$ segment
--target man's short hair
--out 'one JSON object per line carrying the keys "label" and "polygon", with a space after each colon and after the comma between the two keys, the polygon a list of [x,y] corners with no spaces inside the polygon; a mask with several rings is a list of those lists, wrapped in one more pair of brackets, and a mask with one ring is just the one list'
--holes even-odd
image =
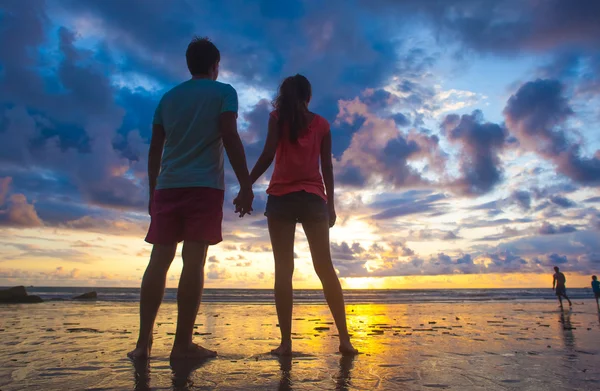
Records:
{"label": "man's short hair", "polygon": [[220,53],[216,46],[206,37],[195,37],[188,46],[186,53],[186,58],[188,69],[192,75],[197,75],[208,74],[211,68],[220,61]]}
{"label": "man's short hair", "polygon": [[595,276],[594,274],[592,277],[593,280],[596,280],[597,278],[596,274]]}
{"label": "man's short hair", "polygon": [[559,271],[559,267],[555,266],[554,269],[557,273]]}

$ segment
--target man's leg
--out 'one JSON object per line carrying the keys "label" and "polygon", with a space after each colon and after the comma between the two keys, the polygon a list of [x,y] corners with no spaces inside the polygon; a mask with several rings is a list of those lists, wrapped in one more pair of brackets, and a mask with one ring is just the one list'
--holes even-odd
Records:
{"label": "man's leg", "polygon": [[566,290],[563,294],[566,299],[568,300],[569,306],[572,306],[572,303],[568,297],[566,293]]}
{"label": "man's leg", "polygon": [[154,324],[164,293],[166,281],[166,276],[175,254],[178,243],[168,245],[162,245],[158,244],[153,246],[150,261],[144,274],[141,287],[140,304],[140,327],[138,341],[136,345],[136,349],[128,353],[128,356],[133,359],[138,359],[147,358],[150,354],[152,342],[152,333]]}
{"label": "man's leg", "polygon": [[193,343],[192,338],[193,328],[200,304],[204,281],[204,266],[207,254],[208,243],[185,241],[182,249],[183,267],[179,283],[177,295],[178,315],[176,334],[171,356],[172,359],[199,359],[212,357],[216,356],[216,352],[211,351]]}
{"label": "man's leg", "polygon": [[562,298],[561,294],[557,294],[557,298],[559,302],[559,305],[562,309],[563,305],[562,302]]}

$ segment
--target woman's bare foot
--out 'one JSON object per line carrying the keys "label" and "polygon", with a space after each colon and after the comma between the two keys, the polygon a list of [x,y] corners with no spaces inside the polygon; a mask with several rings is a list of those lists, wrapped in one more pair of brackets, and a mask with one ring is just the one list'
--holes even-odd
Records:
{"label": "woman's bare foot", "polygon": [[128,358],[132,360],[148,359],[150,357],[152,346],[153,340],[151,339],[148,343],[144,343],[139,341],[138,342],[135,349],[127,354]]}
{"label": "woman's bare foot", "polygon": [[134,350],[126,354],[131,360],[139,360],[148,359],[150,356],[150,349],[149,347],[137,346]]}
{"label": "woman's bare foot", "polygon": [[216,351],[209,350],[199,345],[192,343],[191,345],[183,347],[173,347],[170,357],[172,359],[190,359],[195,360],[211,358],[218,356]]}
{"label": "woman's bare foot", "polygon": [[271,350],[271,354],[279,356],[291,356],[292,354],[292,348],[291,344],[283,343],[281,343],[279,347],[275,349]]}
{"label": "woman's bare foot", "polygon": [[357,349],[355,349],[349,340],[348,341],[340,342],[339,351],[342,355],[356,355],[359,353]]}

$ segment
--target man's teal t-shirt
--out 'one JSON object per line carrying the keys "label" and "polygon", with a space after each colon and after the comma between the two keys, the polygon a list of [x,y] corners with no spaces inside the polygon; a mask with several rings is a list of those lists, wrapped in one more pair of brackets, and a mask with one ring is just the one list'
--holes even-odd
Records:
{"label": "man's teal t-shirt", "polygon": [[224,157],[222,140],[219,129],[219,116],[222,112],[238,112],[238,102],[236,90],[230,85],[207,79],[191,79],[173,88],[163,96],[155,112],[153,124],[163,125],[166,135],[160,173],[157,180],[157,189],[193,187],[208,187],[224,190]]}
{"label": "man's teal t-shirt", "polygon": [[594,293],[600,293],[600,281],[595,280],[597,281],[592,281],[591,285]]}

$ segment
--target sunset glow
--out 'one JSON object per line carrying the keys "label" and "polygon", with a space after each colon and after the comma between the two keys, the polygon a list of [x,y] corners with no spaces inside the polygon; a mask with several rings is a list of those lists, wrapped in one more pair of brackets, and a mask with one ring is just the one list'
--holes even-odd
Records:
{"label": "sunset glow", "polygon": [[[537,1],[496,2],[486,11],[474,1],[423,2],[419,1],[318,2],[300,1],[286,8],[267,2],[172,2],[166,10],[156,1],[82,2],[30,0],[0,6],[0,276],[0,285],[75,286],[139,286],[152,247],[143,241],[148,228],[146,170],[152,114],[162,93],[189,77],[183,53],[192,35],[209,36],[221,50],[221,79],[237,88],[240,101],[239,128],[251,167],[264,145],[270,101],[283,77],[301,72],[313,83],[312,110],[326,117],[332,128],[338,222],[331,232],[331,254],[343,287],[353,289],[409,289],[551,287],[552,266],[559,265],[567,275],[570,287],[589,286],[589,275],[600,272],[600,67],[598,59],[599,23],[587,24],[586,12],[562,19],[561,2],[543,2],[542,11],[531,11]],[[269,172],[255,187],[255,213],[240,220],[233,212],[232,200],[237,191],[234,173],[227,167],[223,242],[211,248],[206,266],[207,288],[272,288],[273,260],[264,213]],[[301,225],[297,226],[295,283],[296,288],[320,288]],[[169,272],[168,287],[176,287],[182,264],[178,256]],[[476,32],[476,25],[501,27]]]}

